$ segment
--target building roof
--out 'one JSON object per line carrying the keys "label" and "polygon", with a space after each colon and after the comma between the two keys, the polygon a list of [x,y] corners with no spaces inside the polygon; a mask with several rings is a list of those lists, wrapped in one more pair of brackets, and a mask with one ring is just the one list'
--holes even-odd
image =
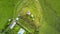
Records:
{"label": "building roof", "polygon": [[18,33],[19,34],[24,34],[25,30],[21,28]]}
{"label": "building roof", "polygon": [[27,13],[29,16],[31,14],[29,10]]}
{"label": "building roof", "polygon": [[17,16],[16,20],[18,21],[19,19]]}
{"label": "building roof", "polygon": [[11,30],[16,24],[16,21],[13,21],[11,25],[9,26]]}

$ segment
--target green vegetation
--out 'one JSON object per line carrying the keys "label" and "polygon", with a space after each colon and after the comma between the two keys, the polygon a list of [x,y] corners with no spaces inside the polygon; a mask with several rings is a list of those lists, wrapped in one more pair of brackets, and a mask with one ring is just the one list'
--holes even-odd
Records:
{"label": "green vegetation", "polygon": [[[25,29],[25,33],[23,34],[30,34],[28,33],[33,34],[60,34],[60,3],[59,5],[60,1],[60,0],[0,0],[0,33],[3,34],[17,34],[17,33],[21,27],[22,28]],[[11,18],[15,19],[16,17],[20,16],[19,18],[20,18],[17,22],[17,23],[13,29],[11,29],[10,30],[9,25],[12,23],[7,20]],[[29,15],[26,14],[29,10],[31,14]],[[33,18],[31,18],[31,15],[33,15]]]}
{"label": "green vegetation", "polygon": [[5,29],[5,24],[6,26],[8,22],[7,22],[9,18],[13,17],[13,9],[14,7],[12,2],[14,1],[11,0],[0,0],[0,31],[3,29]]}
{"label": "green vegetation", "polygon": [[60,21],[60,3],[59,5],[60,1],[60,0],[39,0],[40,3],[43,11],[42,10],[43,18],[44,22],[42,22],[42,26],[40,30],[41,33],[39,34],[60,34],[60,26],[59,28],[60,24],[59,26],[60,22],[59,19]]}

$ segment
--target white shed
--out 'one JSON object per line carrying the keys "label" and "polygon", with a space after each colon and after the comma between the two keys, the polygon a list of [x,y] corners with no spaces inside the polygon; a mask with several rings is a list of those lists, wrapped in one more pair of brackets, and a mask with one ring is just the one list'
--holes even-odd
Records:
{"label": "white shed", "polygon": [[27,15],[30,15],[31,14],[29,10],[27,13]]}
{"label": "white shed", "polygon": [[14,29],[12,28],[16,25],[16,21],[15,20],[11,22],[13,23],[9,26],[11,30],[12,29]]}
{"label": "white shed", "polygon": [[16,20],[18,21],[19,19],[17,16]]}
{"label": "white shed", "polygon": [[25,30],[21,28],[18,33],[19,34],[24,34]]}

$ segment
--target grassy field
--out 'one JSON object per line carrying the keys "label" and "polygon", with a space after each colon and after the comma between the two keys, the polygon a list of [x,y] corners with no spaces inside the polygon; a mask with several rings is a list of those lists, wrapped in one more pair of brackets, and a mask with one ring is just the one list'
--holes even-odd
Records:
{"label": "grassy field", "polygon": [[60,9],[59,11],[60,7],[60,3],[59,5],[60,1],[60,0],[39,0],[43,11],[42,12],[43,16],[43,20],[46,21],[42,23],[42,26],[40,31],[43,31],[40,33],[45,34],[60,34],[60,26],[59,28],[60,24],[59,26],[60,22],[59,19],[60,21]]}
{"label": "grassy field", "polygon": [[[41,9],[38,1],[35,1],[33,0],[32,2],[31,0],[27,0],[28,2],[25,2],[24,4],[22,4],[22,9],[20,9],[21,8],[21,5],[19,5],[20,7],[17,8],[17,11],[19,16],[20,15],[22,17],[23,21],[20,23],[29,29],[30,30],[32,25],[35,28],[36,27],[36,31],[40,27],[40,21],[42,17],[42,15],[41,15]],[[29,11],[31,12],[31,14],[33,14],[34,15],[34,21],[33,22],[31,21],[32,20],[29,16],[26,16],[26,13]],[[37,7],[37,6],[39,6]],[[37,5],[36,4],[37,4]],[[35,6],[36,5],[36,6]],[[20,10],[19,9],[20,9]],[[21,20],[20,20],[21,21]],[[33,29],[34,30],[34,29]]]}
{"label": "grassy field", "polygon": [[[3,26],[7,25],[8,24],[8,19],[13,17],[16,18],[20,13],[21,12],[21,9],[24,9],[24,11],[22,11],[22,13],[25,13],[26,14],[26,12],[29,10],[31,11],[31,13],[34,15],[34,18],[35,19],[34,22],[31,22],[35,24],[35,26],[33,25],[34,27],[39,27],[40,24],[39,24],[39,17],[42,17],[40,16],[41,13],[40,12],[39,8],[37,7],[38,6],[38,4],[36,5],[37,2],[36,3],[33,1],[30,0],[29,1],[27,0],[27,2],[22,0],[20,1],[17,0],[17,1],[15,0],[15,1],[11,0],[11,3],[12,4],[11,7],[10,7],[10,4],[0,3],[4,5],[5,4],[6,5],[6,7],[3,6],[2,7],[4,7],[4,9],[5,11],[4,11],[5,14],[7,15],[4,15],[3,12],[1,14],[3,14],[4,17],[6,17],[6,19],[5,18],[4,19],[2,19],[2,17],[1,17],[1,23],[3,23],[4,22],[4,24],[1,25],[1,28],[0,28],[1,30],[5,28]],[[8,1],[1,1],[1,2],[6,2],[9,3],[10,1],[8,0]],[[26,21],[27,22],[29,21],[31,24],[30,19]],[[29,25],[28,25],[27,24],[25,25],[27,27],[28,26],[29,27]],[[25,16],[23,16],[23,14],[22,15],[24,19]],[[25,9],[23,7],[27,7],[27,8],[25,8]],[[11,8],[8,10],[8,8]],[[30,4],[30,2],[32,3]],[[7,5],[9,5],[9,7]],[[34,6],[35,4],[36,6]],[[7,7],[7,9],[5,9]],[[7,13],[5,13],[6,11]],[[26,23],[24,23],[22,25]],[[29,29],[31,29],[30,27]],[[21,2],[22,2],[22,5]],[[24,2],[26,2],[24,3]],[[33,4],[31,5],[31,4]],[[36,9],[38,9],[36,10]],[[36,11],[38,11],[36,12]],[[3,21],[3,20],[5,20]],[[15,1],[16,1],[16,2]],[[29,4],[30,4],[30,5]],[[33,6],[34,6],[34,7]],[[3,9],[2,9],[3,10]],[[18,12],[19,11],[19,12]],[[11,12],[11,13],[10,12]],[[36,14],[35,14],[36,13]],[[2,16],[2,15],[1,15]],[[32,19],[31,19],[32,20]],[[5,21],[5,22],[4,21]],[[24,21],[25,22],[25,21]]]}
{"label": "grassy field", "polygon": [[[19,23],[25,27],[26,28],[28,29],[26,30],[30,30],[33,34],[35,28],[37,30],[39,28],[40,28],[39,32],[40,30],[39,34],[60,34],[60,26],[59,28],[60,24],[60,20],[59,22],[60,18],[60,3],[59,5],[60,1],[60,0],[0,0],[0,33],[1,31],[1,30],[5,28],[5,26],[9,23],[8,20],[8,19],[13,17],[15,20],[16,16],[17,18],[19,14],[22,18],[23,19],[20,19],[18,23]],[[26,12],[28,11],[32,12],[30,13],[34,15],[34,20],[32,23],[32,18],[31,20],[30,16],[26,16]],[[22,27],[17,25],[16,25],[12,31],[17,32],[19,29],[19,27]],[[15,32],[14,34],[16,34]],[[34,25],[33,26],[33,24],[34,24]]]}
{"label": "grassy field", "polygon": [[5,28],[3,27],[9,22],[7,22],[9,18],[13,17],[13,7],[14,7],[12,2],[14,1],[10,0],[0,0],[0,31]]}

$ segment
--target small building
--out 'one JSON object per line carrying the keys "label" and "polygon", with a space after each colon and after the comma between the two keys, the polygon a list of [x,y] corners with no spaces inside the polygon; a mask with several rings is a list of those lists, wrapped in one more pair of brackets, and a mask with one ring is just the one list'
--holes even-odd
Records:
{"label": "small building", "polygon": [[33,19],[33,14],[31,16]]}
{"label": "small building", "polygon": [[19,19],[17,16],[16,20],[18,21]]}
{"label": "small building", "polygon": [[29,15],[31,14],[29,10],[26,14]]}
{"label": "small building", "polygon": [[15,19],[14,22],[13,20],[9,27],[11,29],[13,29],[16,24],[16,23]]}
{"label": "small building", "polygon": [[24,34],[25,30],[21,28],[18,32],[18,34]]}

